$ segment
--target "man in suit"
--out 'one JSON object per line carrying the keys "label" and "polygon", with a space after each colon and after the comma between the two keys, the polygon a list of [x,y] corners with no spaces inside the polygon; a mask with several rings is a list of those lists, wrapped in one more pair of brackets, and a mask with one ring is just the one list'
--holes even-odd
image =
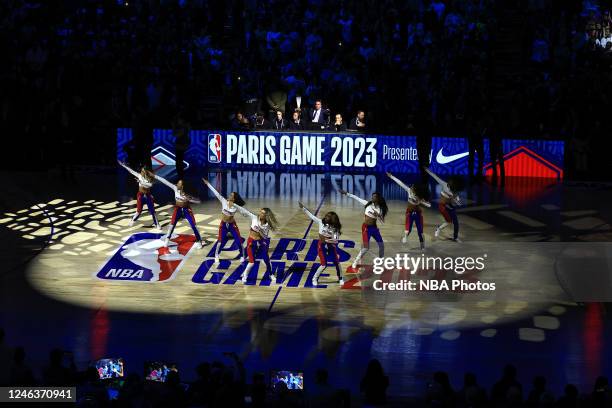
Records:
{"label": "man in suit", "polygon": [[309,128],[313,130],[320,130],[324,128],[327,124],[328,120],[328,112],[322,108],[322,104],[321,100],[316,100],[313,107],[309,112],[308,120]]}

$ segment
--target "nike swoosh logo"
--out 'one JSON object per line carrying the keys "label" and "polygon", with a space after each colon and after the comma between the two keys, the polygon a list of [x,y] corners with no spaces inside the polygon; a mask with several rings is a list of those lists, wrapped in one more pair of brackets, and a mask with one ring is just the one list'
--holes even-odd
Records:
{"label": "nike swoosh logo", "polygon": [[446,156],[443,153],[443,148],[441,148],[438,152],[436,158],[437,162],[441,164],[446,164],[457,160],[460,159],[469,155],[469,152],[467,152]]}

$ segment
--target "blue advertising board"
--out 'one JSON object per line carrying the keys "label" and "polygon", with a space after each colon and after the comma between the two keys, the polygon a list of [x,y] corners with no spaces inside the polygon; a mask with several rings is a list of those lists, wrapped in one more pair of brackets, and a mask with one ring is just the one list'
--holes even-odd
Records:
{"label": "blue advertising board", "polygon": [[[190,132],[191,143],[184,156],[185,166],[197,169],[252,169],[278,171],[337,172],[357,172],[365,174],[378,174],[386,172],[414,174],[419,172],[416,136],[302,132],[275,132],[269,131],[247,132],[194,130]],[[563,178],[564,141],[503,139],[502,143],[507,175]],[[440,175],[455,174],[468,174],[468,142],[466,138],[454,137],[433,137],[429,159],[432,170]],[[152,157],[155,166],[173,165],[175,141],[171,130],[155,129]],[[126,160],[125,146],[133,139],[131,129],[119,128],[117,138],[118,160]],[[484,152],[485,173],[492,171],[489,154],[489,142],[484,140]]]}

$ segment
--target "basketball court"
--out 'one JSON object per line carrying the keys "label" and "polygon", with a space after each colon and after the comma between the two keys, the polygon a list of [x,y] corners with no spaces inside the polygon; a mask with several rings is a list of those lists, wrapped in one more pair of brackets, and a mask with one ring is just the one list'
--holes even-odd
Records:
{"label": "basketball court", "polygon": [[[383,176],[362,175],[233,171],[209,173],[208,178],[224,194],[239,191],[251,210],[269,206],[275,213],[281,225],[273,234],[269,253],[280,283],[271,278],[262,264],[253,268],[246,284],[241,283],[239,253],[230,239],[217,266],[212,266],[221,206],[197,178],[189,179],[187,190],[204,200],[193,208],[198,228],[211,244],[199,249],[188,224],[180,221],[168,249],[161,241],[172,210],[172,191],[157,184],[153,191],[163,231],[154,230],[145,211],[132,227],[127,226],[135,206],[135,183],[121,171],[82,170],[73,181],[51,176],[45,180],[30,174],[2,175],[6,190],[0,222],[3,239],[2,326],[20,329],[8,335],[31,350],[41,341],[75,351],[78,365],[103,357],[127,354],[144,361],[155,358],[177,361],[187,379],[198,362],[222,359],[222,351],[236,351],[254,372],[272,369],[304,369],[307,373],[323,365],[339,373],[362,372],[370,358],[379,358],[391,376],[392,392],[401,396],[403,388],[421,389],[435,370],[477,371],[486,385],[498,376],[498,371],[507,361],[529,369],[524,378],[544,373],[560,388],[567,382],[589,384],[611,361],[603,344],[611,333],[605,305],[608,288],[597,294],[598,299],[583,299],[598,288],[575,288],[576,267],[568,272],[546,269],[564,241],[577,245],[564,253],[590,248],[605,253],[612,234],[609,208],[592,204],[610,202],[611,189],[605,186],[561,184],[547,179],[509,179],[502,190],[483,182],[465,191],[465,206],[459,210],[461,244],[443,237],[435,238],[432,230],[443,220],[434,205],[424,212],[426,251],[420,251],[415,231],[407,244],[400,243],[405,221],[406,193]],[[398,282],[402,276],[395,271],[373,274],[371,265],[378,249],[374,241],[357,274],[345,272],[361,246],[362,205],[338,193],[343,188],[365,199],[378,190],[388,199],[389,213],[380,230],[386,244],[386,255],[487,254],[494,266],[474,279],[497,283],[497,291],[406,292],[373,290],[373,281]],[[336,210],[343,225],[339,248],[346,284],[338,286],[333,267],[328,267],[315,288],[310,281],[319,261],[316,252],[317,230],[298,207],[299,200],[319,215]],[[236,216],[243,238],[248,230],[248,219]],[[358,384],[343,384],[337,377],[337,384],[358,393]],[[43,365],[46,355],[31,355]],[[560,373],[568,358],[574,361]]]}

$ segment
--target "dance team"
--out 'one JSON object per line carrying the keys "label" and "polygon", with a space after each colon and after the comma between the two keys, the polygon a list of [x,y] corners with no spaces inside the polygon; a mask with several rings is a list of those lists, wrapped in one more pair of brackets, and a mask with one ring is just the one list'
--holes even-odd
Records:
{"label": "dance team", "polygon": [[[256,259],[262,259],[268,271],[274,276],[268,253],[271,231],[277,230],[278,222],[272,210],[266,207],[253,212],[245,208],[245,202],[237,192],[232,192],[224,198],[205,178],[201,180],[209,188],[222,205],[214,262],[218,265],[220,252],[226,243],[229,233],[238,246],[240,262],[248,261],[241,278],[245,283]],[[130,227],[138,219],[145,203],[153,221],[153,225],[156,229],[161,230],[154,208],[154,198],[150,192],[156,180],[174,190],[175,203],[170,223],[163,243],[168,246],[174,230],[179,220],[183,218],[189,223],[197,240],[202,248],[208,243],[202,239],[197,227],[191,204],[201,202],[184,191],[184,184],[182,180],[174,184],[144,168],[137,172],[130,168],[125,163],[118,163],[135,177],[138,184],[138,191],[136,197],[136,211],[129,221]],[[312,279],[312,285],[317,286],[319,277],[329,264],[334,265],[339,285],[345,284],[340,267],[337,246],[342,227],[338,214],[332,211],[320,218],[299,201],[298,206],[312,222],[318,226],[318,253],[320,264]],[[340,193],[362,204],[364,209],[364,220],[362,226],[362,247],[350,266],[349,271],[355,272],[363,256],[369,251],[370,241],[373,237],[378,246],[378,257],[384,257],[384,241],[380,233],[377,222],[383,223],[388,213],[388,207],[384,198],[379,192],[374,192],[369,200],[357,196],[341,189]],[[423,230],[424,225],[422,207],[431,207],[428,187],[424,184],[407,185],[388,171],[387,176],[408,193],[405,217],[405,229],[400,241],[406,244],[415,224],[421,249],[425,249]],[[441,189],[438,208],[444,220],[434,231],[434,236],[439,237],[442,230],[450,224],[454,225],[452,240],[459,243],[459,224],[456,212],[457,207],[461,205],[460,193],[463,189],[463,179],[453,177],[446,182],[429,169],[423,169],[437,182]],[[250,227],[245,250],[243,246],[243,240],[235,218],[236,213],[250,219]]]}

